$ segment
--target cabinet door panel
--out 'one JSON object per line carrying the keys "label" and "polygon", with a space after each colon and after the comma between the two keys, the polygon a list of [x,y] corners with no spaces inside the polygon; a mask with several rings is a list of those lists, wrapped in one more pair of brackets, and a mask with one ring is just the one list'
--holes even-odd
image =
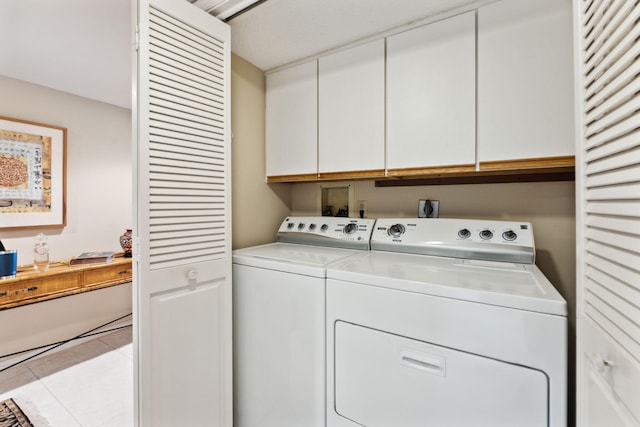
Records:
{"label": "cabinet door panel", "polygon": [[448,165],[475,164],[475,11],[460,15],[387,38],[387,165],[388,169]]}
{"label": "cabinet door panel", "polygon": [[342,172],[384,169],[384,40],[378,40],[359,46],[341,51],[319,59],[319,172]]}
{"label": "cabinet door panel", "polygon": [[267,177],[287,175],[317,174],[317,62],[316,60],[266,75],[266,173]]}
{"label": "cabinet door panel", "polygon": [[571,0],[502,0],[478,9],[478,156],[480,162],[490,161],[574,155],[574,145],[572,15]]}

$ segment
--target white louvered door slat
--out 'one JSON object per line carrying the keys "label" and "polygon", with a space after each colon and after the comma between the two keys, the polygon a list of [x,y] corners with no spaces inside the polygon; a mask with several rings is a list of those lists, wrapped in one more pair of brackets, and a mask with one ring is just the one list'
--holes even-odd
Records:
{"label": "white louvered door slat", "polygon": [[616,426],[640,426],[640,94],[640,27],[637,23],[640,18],[640,1],[596,1],[574,0],[574,11],[577,15],[576,37],[578,86],[576,107],[579,127],[577,153],[577,251],[577,288],[577,424],[585,427]]}
{"label": "white louvered door slat", "polygon": [[190,98],[186,99],[181,96],[185,92],[182,92],[178,89],[171,87],[172,82],[167,81],[165,86],[151,82],[151,89],[152,87],[154,97],[159,101],[164,100],[178,104],[191,105],[196,105],[200,108],[216,108],[220,109],[225,105],[218,100],[211,100],[205,97],[196,96],[196,95],[190,92]]}
{"label": "white louvered door slat", "polygon": [[612,169],[612,167],[626,167],[640,164],[640,149],[632,149],[618,155],[615,153],[611,153],[607,156],[601,155],[602,156],[592,158],[589,162],[587,170],[589,174],[595,174],[601,172],[605,172]]}
{"label": "white louvered door slat", "polygon": [[[591,111],[596,106],[601,104],[602,100],[606,98],[606,93],[611,93],[619,90],[630,83],[637,75],[637,73],[640,68],[640,62],[637,58],[639,48],[636,46],[628,51],[620,58],[620,62],[628,64],[628,67],[618,74],[614,73],[619,69],[611,68],[604,73],[598,81],[599,87],[596,89],[594,84],[592,93],[587,94],[588,100],[586,107],[587,111]],[[606,86],[607,92],[602,91]]]}
{"label": "white louvered door slat", "polygon": [[635,290],[631,288],[626,284],[621,282],[615,278],[603,272],[592,267],[590,267],[588,272],[592,280],[598,283],[600,283],[612,292],[619,296],[619,297],[628,301],[632,300]]}
{"label": "white louvered door slat", "polygon": [[[619,248],[612,247],[606,245],[608,244],[607,239],[601,239],[601,242],[589,241],[586,248],[587,253],[596,253],[620,264],[625,265],[631,265],[640,261],[640,257],[625,250],[624,246],[619,244]],[[627,285],[633,290],[633,284],[632,283],[631,286]],[[615,237],[613,234],[611,237]]]}
{"label": "white louvered door slat", "polygon": [[[626,230],[630,233],[640,235],[640,221],[634,221],[633,218],[625,217],[620,217],[614,218],[610,216],[607,217],[595,215],[590,215],[586,221],[586,225],[591,228],[595,228],[615,230]],[[617,213],[622,213],[625,211],[618,210]]]}
{"label": "white louvered door slat", "polygon": [[621,153],[627,150],[632,149],[637,146],[637,142],[640,138],[640,130],[636,129],[620,137],[613,141],[608,142],[606,145],[601,145],[593,147],[585,154],[584,160],[590,163],[614,154]]}
{"label": "white louvered door slat", "polygon": [[187,2],[178,0],[138,0],[139,43],[137,69],[137,146],[136,193],[137,205],[134,254],[136,261],[136,373],[137,425],[142,427],[199,426],[232,427],[231,322],[230,134],[229,127],[230,31],[228,26]]}
{"label": "white louvered door slat", "polygon": [[[586,58],[590,58],[594,52],[598,51],[606,40],[609,34],[608,30],[612,27],[610,25],[617,25],[614,21],[615,16],[619,6],[624,6],[625,2],[615,2],[615,0],[609,0],[602,5],[606,4],[609,7],[604,7],[602,19],[598,20],[598,24],[594,27],[585,39],[585,44],[588,48],[585,55]],[[618,7],[610,7],[618,5]]]}
{"label": "white louvered door slat", "polygon": [[634,42],[635,38],[640,30],[635,24],[636,21],[640,15],[640,11],[636,6],[626,14],[626,10],[620,12],[623,18],[617,26],[612,26],[613,31],[607,38],[604,44],[598,50],[594,56],[590,58],[586,64],[586,82],[588,86],[594,84],[594,80],[600,77],[604,71],[617,61],[620,57]]}
{"label": "white louvered door slat", "polygon": [[[591,20],[595,10],[596,9],[598,4],[600,4],[601,0],[586,0],[584,3],[584,19],[585,23],[587,23]],[[588,34],[588,31],[584,33]]]}
{"label": "white louvered door slat", "polygon": [[[628,301],[611,291],[606,287],[595,282],[591,282],[589,288],[591,292],[587,294],[586,299],[593,308],[600,312],[614,324],[616,329],[622,334],[626,336],[625,341],[630,348],[640,348],[640,328],[629,317],[635,309]],[[632,353],[640,353],[633,350]]]}
{"label": "white louvered door slat", "polygon": [[[622,184],[627,183],[635,177],[637,177],[640,172],[640,167],[625,168],[614,172],[603,173],[596,177],[590,178],[588,179],[587,184],[590,187],[595,187],[610,186],[618,184]],[[626,196],[630,196],[633,194],[629,194]]]}
{"label": "white louvered door slat", "polygon": [[[638,291],[638,287],[629,286],[629,283],[632,283],[640,277],[638,273],[627,270],[619,264],[610,260],[608,260],[604,257],[597,257],[592,255],[587,257],[589,265],[585,271],[588,272],[599,270],[608,274],[620,283],[625,285],[630,295],[635,295]],[[590,281],[593,278],[589,278]]]}

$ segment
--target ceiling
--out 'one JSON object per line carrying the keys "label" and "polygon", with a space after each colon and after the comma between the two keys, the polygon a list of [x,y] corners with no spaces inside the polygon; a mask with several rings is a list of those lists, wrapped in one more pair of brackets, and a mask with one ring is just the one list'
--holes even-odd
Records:
{"label": "ceiling", "polygon": [[131,90],[131,0],[9,0],[0,2],[0,75],[11,77],[115,105],[130,108]]}
{"label": "ceiling", "polygon": [[458,9],[479,1],[475,0],[268,0],[245,13],[231,20],[232,51],[262,69],[266,71],[303,58],[317,55],[350,43],[437,15]]}
{"label": "ceiling", "polygon": [[[132,0],[7,0],[0,3],[0,74],[130,109],[131,91],[131,20]],[[268,0],[229,21],[232,32],[232,51],[265,71],[357,41],[401,26],[478,2],[473,0]],[[234,3],[250,3],[256,0],[225,0]],[[219,7],[211,13],[223,13]]]}

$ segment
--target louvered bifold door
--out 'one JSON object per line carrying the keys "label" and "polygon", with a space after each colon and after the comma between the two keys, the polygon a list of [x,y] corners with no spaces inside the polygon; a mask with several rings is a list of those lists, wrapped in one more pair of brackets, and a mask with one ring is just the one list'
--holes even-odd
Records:
{"label": "louvered bifold door", "polygon": [[137,95],[137,205],[134,254],[136,262],[136,286],[137,400],[139,407],[137,418],[140,426],[231,426],[231,285],[229,89],[229,27],[186,1],[180,0],[139,0],[138,19],[139,31]]}
{"label": "louvered bifold door", "polygon": [[577,65],[579,79],[577,108],[580,127],[577,186],[578,202],[578,356],[578,425],[593,426],[640,425],[640,42],[640,5],[638,1],[602,0],[575,0],[577,46],[580,58]]}

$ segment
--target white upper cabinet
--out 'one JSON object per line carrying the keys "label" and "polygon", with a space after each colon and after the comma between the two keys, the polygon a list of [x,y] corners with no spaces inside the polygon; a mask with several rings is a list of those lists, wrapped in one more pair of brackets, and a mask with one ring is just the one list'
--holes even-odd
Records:
{"label": "white upper cabinet", "polygon": [[327,173],[340,173],[344,176],[357,176],[357,172],[367,171],[367,176],[380,176],[384,174],[384,124],[385,40],[377,40],[323,57],[319,58],[319,167],[320,177]]}
{"label": "white upper cabinet", "polygon": [[571,0],[504,0],[479,8],[478,13],[478,154],[481,170],[483,162],[563,156],[572,156],[574,152],[574,127],[573,90],[572,7]]}
{"label": "white upper cabinet", "polygon": [[466,165],[473,171],[475,167],[476,43],[475,33],[476,15],[474,11],[417,28],[388,38],[387,43],[387,167],[392,175],[393,169],[406,168],[425,168],[437,166]]}
{"label": "white upper cabinet", "polygon": [[317,60],[266,75],[266,174],[268,178],[272,177],[297,175],[307,179],[315,179],[317,175]]}

